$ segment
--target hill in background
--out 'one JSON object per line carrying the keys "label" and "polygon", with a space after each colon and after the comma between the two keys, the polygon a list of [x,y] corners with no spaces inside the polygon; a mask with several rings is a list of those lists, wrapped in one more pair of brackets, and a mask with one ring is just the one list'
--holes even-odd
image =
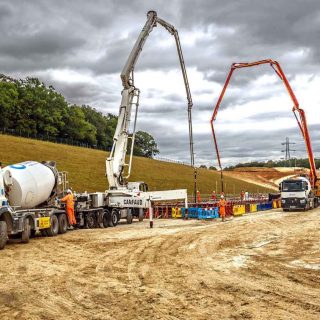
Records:
{"label": "hill in background", "polygon": [[[0,144],[1,146],[0,159],[4,165],[7,165],[29,160],[41,161],[46,160],[52,160],[56,161],[59,171],[68,171],[70,185],[73,189],[79,192],[86,191],[104,191],[109,187],[105,175],[105,160],[107,156],[106,152],[98,150],[78,147],[36,140],[5,135],[0,135]],[[189,194],[193,194],[193,169],[188,166],[179,164],[171,163],[140,157],[134,157],[133,163],[132,174],[129,181],[143,181],[149,184],[149,190],[161,190],[187,188]],[[209,194],[218,187],[218,192],[220,192],[220,173],[212,170],[202,169],[198,169],[198,188],[202,194]],[[242,189],[251,192],[264,192],[270,190],[261,186],[251,183],[230,177],[225,177],[226,189],[227,193],[240,193]]]}

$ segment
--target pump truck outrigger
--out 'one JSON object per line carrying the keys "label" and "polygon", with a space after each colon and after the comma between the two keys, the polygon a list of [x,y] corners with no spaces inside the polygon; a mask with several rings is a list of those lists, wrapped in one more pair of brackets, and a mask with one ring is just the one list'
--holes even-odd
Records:
{"label": "pump truck outrigger", "polygon": [[221,160],[213,124],[216,119],[219,108],[234,71],[237,69],[252,67],[265,64],[269,64],[284,84],[293,103],[293,108],[292,110],[296,119],[305,143],[310,166],[310,172],[309,177],[300,177],[283,180],[280,184],[279,189],[281,192],[281,197],[282,207],[284,211],[300,209],[306,210],[318,206],[320,194],[320,181],[317,176],[316,167],[306,118],[304,110],[300,108],[299,103],[279,63],[271,59],[267,59],[249,63],[233,63],[214,109],[210,123],[218,162],[221,174],[221,179],[222,187],[223,189],[223,180]]}

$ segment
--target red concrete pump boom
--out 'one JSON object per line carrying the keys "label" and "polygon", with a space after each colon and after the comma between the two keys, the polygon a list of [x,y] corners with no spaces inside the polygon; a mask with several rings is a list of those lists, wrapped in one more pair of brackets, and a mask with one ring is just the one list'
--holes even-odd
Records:
{"label": "red concrete pump boom", "polygon": [[310,182],[313,188],[315,187],[317,179],[316,169],[313,152],[306,119],[304,110],[299,107],[298,101],[283,71],[278,62],[271,59],[267,59],[263,60],[249,63],[233,63],[230,70],[225,83],[215,107],[213,113],[210,123],[211,123],[212,134],[213,136],[215,148],[219,166],[222,173],[221,161],[216,137],[213,124],[216,119],[219,108],[233,73],[237,69],[238,69],[256,66],[264,64],[269,64],[283,82],[287,90],[289,95],[293,102],[293,108],[292,110],[296,119],[305,142],[309,160],[310,166]]}

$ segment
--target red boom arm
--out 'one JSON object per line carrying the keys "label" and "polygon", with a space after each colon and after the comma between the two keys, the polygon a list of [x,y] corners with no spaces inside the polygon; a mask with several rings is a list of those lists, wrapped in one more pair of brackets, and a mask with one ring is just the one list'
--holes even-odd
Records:
{"label": "red boom arm", "polygon": [[213,112],[213,114],[210,122],[213,136],[216,153],[220,170],[222,170],[221,161],[216,137],[213,124],[216,119],[217,115],[220,105],[230,81],[234,70],[244,68],[256,66],[264,64],[269,64],[274,70],[279,77],[283,82],[293,102],[293,108],[292,110],[296,119],[305,142],[309,160],[310,166],[310,181],[312,186],[315,187],[315,183],[317,179],[315,162],[308,129],[305,115],[304,110],[299,107],[299,103],[285,75],[278,62],[270,59],[265,59],[267,60],[263,60],[250,63],[233,63],[230,70],[225,83]]}

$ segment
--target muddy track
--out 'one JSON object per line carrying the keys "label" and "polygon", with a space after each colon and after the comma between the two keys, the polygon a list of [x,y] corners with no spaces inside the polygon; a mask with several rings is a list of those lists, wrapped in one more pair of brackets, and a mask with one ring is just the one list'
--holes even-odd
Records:
{"label": "muddy track", "polygon": [[157,220],[154,229],[150,230],[147,222],[130,225],[121,225],[116,228],[74,231],[55,238],[35,238],[28,244],[10,243],[0,254],[0,319],[213,319],[320,319],[320,228],[319,209],[306,213],[282,213],[274,211],[242,217],[224,223],[216,222]]}

